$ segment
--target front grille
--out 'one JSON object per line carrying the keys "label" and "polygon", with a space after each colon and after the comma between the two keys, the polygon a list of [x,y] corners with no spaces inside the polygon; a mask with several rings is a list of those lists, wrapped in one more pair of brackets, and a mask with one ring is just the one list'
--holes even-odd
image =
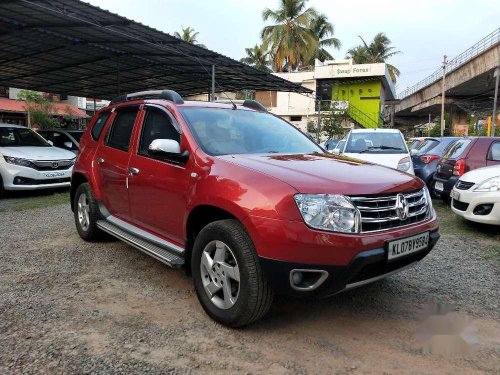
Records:
{"label": "front grille", "polygon": [[23,177],[16,177],[13,182],[14,185],[43,185],[65,183],[69,183],[71,178],[44,179],[35,179]]}
{"label": "front grille", "polygon": [[459,180],[456,184],[455,187],[458,189],[463,190],[467,190],[474,186],[474,183],[470,182],[466,182],[466,181]]}
{"label": "front grille", "polygon": [[44,171],[53,170],[53,171],[60,170],[65,170],[70,168],[74,163],[74,159],[72,160],[58,160],[46,161],[32,160],[31,162],[33,166],[33,168],[40,171]]}
{"label": "front grille", "polygon": [[407,225],[423,221],[426,217],[428,209],[428,205],[426,196],[424,190],[406,193],[402,193],[408,207],[408,216],[402,220],[398,214],[397,206],[398,194],[356,197],[358,196],[351,197],[352,202],[356,205],[361,214],[361,232],[369,232],[383,230]]}
{"label": "front grille", "polygon": [[469,205],[469,203],[462,202],[454,199],[452,203],[454,208],[461,211],[465,211],[468,209]]}

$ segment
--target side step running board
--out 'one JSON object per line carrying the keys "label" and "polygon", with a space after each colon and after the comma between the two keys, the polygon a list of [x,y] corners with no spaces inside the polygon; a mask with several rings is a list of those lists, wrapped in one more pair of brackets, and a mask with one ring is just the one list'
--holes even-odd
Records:
{"label": "side step running board", "polygon": [[183,257],[177,255],[172,251],[156,245],[120,228],[106,220],[97,220],[97,226],[104,231],[121,240],[137,248],[147,254],[151,256],[173,268],[178,268],[185,264]]}

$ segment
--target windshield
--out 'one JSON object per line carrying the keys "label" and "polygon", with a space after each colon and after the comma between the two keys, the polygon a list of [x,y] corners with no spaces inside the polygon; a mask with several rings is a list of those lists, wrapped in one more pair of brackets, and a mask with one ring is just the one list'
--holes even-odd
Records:
{"label": "windshield", "polygon": [[403,139],[400,133],[384,132],[355,132],[350,135],[344,152],[349,153],[375,153],[380,154],[403,153],[407,153],[407,149]]}
{"label": "windshield", "polygon": [[214,155],[239,154],[268,153],[291,154],[324,153],[320,147],[291,125],[275,116],[265,113],[243,110],[185,107],[179,109],[186,120],[190,128],[202,149],[209,154]]}
{"label": "windshield", "polygon": [[68,133],[78,142],[79,142],[81,137],[83,134],[83,132],[81,131],[69,131]]}
{"label": "windshield", "polygon": [[344,140],[340,140],[336,147],[336,149],[337,149],[341,151],[342,151],[343,147],[344,148],[346,141]]}
{"label": "windshield", "polygon": [[27,128],[4,127],[0,127],[0,147],[20,147],[24,146],[47,147],[51,147],[49,143],[45,141],[42,137],[33,131]]}

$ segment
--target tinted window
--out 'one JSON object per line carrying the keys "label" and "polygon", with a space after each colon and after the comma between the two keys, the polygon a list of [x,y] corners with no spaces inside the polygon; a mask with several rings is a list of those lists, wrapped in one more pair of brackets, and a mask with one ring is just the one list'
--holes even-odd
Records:
{"label": "tinted window", "polygon": [[460,140],[453,144],[453,146],[448,150],[444,156],[444,158],[450,158],[454,159],[460,157],[461,155],[467,147],[471,142],[473,140],[469,139],[462,139],[464,140]]}
{"label": "tinted window", "polygon": [[418,147],[418,153],[421,154],[426,153],[433,149],[440,143],[438,140],[432,139],[428,139],[424,141],[423,141],[420,147]]}
{"label": "tinted window", "polygon": [[38,134],[35,132],[27,128],[8,128],[0,127],[0,147],[15,147],[30,146],[47,147],[51,147],[49,143]]}
{"label": "tinted window", "polygon": [[407,153],[407,148],[402,136],[399,132],[355,132],[350,135],[344,152],[349,153],[376,153],[380,154],[393,153]]}
{"label": "tinted window", "polygon": [[81,137],[83,134],[83,132],[81,131],[69,131],[71,132],[67,132],[78,142],[79,142]]}
{"label": "tinted window", "polygon": [[323,153],[322,149],[309,139],[296,128],[279,118],[266,113],[242,110],[185,107],[180,110],[201,147],[208,153],[212,155],[263,153],[298,154],[315,153],[313,152]]}
{"label": "tinted window", "polygon": [[490,152],[490,154],[488,158],[489,160],[500,161],[500,142],[494,142],[491,147]]}
{"label": "tinted window", "polygon": [[92,137],[94,140],[98,140],[100,135],[107,120],[109,118],[110,112],[107,112],[100,114],[97,120],[92,128],[91,133]]}
{"label": "tinted window", "polygon": [[148,149],[150,144],[156,139],[169,139],[174,140],[180,143],[180,135],[174,127],[171,118],[160,110],[149,108],[147,111],[141,135],[141,139],[139,153],[144,155],[148,155]]}
{"label": "tinted window", "polygon": [[129,146],[132,133],[136,117],[137,117],[138,110],[137,108],[131,109],[126,108],[118,111],[115,117],[108,136],[107,142],[106,144],[111,147],[119,149],[124,151],[128,151]]}

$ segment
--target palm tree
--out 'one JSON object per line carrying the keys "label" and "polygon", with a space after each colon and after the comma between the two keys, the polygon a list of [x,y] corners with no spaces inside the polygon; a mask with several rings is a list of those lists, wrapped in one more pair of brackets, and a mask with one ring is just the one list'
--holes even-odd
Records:
{"label": "palm tree", "polygon": [[306,9],[306,4],[307,0],[281,0],[279,8],[275,11],[267,8],[263,11],[262,16],[264,21],[272,20],[275,24],[264,27],[261,34],[263,41],[264,48],[270,48],[271,52],[274,56],[274,65],[275,71],[279,72],[285,70],[294,70],[301,66],[310,59],[317,47],[318,43],[316,37],[310,28],[310,25],[313,19],[317,18],[318,14],[314,8],[310,7]]}
{"label": "palm tree", "polygon": [[199,32],[195,32],[195,30],[189,26],[185,28],[182,25],[181,28],[182,32],[180,33],[178,32],[174,32],[174,36],[186,42],[188,42],[197,45],[201,47],[206,48],[206,46],[202,44],[198,43],[197,38]]}
{"label": "palm tree", "polygon": [[324,48],[329,47],[333,47],[338,50],[341,46],[341,41],[333,36],[334,32],[334,27],[332,23],[328,21],[327,15],[320,14],[311,21],[310,28],[316,38],[317,44],[314,54],[309,61],[308,65],[314,65],[314,59],[318,59],[321,61],[330,60],[334,57]]}
{"label": "palm tree", "polygon": [[270,72],[271,70],[269,67],[270,62],[269,58],[270,56],[268,51],[261,45],[256,44],[253,48],[245,48],[247,56],[239,60],[242,62],[255,67],[256,68],[263,71]]}
{"label": "palm tree", "polygon": [[[349,50],[348,55],[353,59],[355,63],[384,63],[391,57],[402,52],[395,50],[395,47],[391,46],[391,40],[382,32],[381,32],[377,34],[369,44],[360,36],[359,37],[363,44]],[[396,67],[391,64],[387,64],[388,69],[393,83],[396,83],[397,78],[400,74],[400,72]]]}

